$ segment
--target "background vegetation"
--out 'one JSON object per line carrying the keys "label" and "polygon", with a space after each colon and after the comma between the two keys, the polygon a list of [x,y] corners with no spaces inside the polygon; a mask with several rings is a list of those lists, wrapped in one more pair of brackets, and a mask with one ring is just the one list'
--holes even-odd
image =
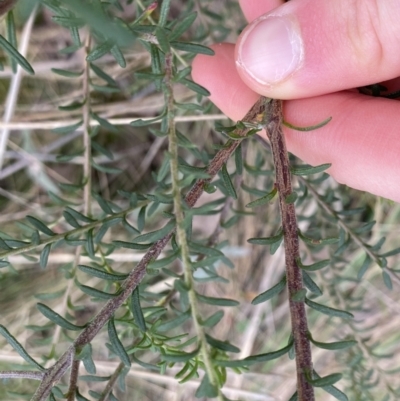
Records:
{"label": "background vegetation", "polygon": [[[2,21],[1,32],[29,62],[35,72],[34,76],[14,52],[2,53],[4,68],[0,73],[0,94],[4,117],[0,125],[0,194],[1,220],[0,322],[37,362],[46,367],[53,365],[109,298],[121,290],[121,279],[137,265],[150,245],[169,232],[163,228],[176,211],[176,189],[186,194],[196,178],[206,177],[204,167],[229,138],[229,122],[204,96],[206,91],[189,80],[192,55],[209,51],[203,46],[220,41],[234,41],[245,24],[236,1],[166,1],[157,6],[151,1],[46,0],[40,3],[20,0],[15,10]],[[113,319],[80,354],[79,390],[71,394],[67,373],[52,392],[51,399],[185,400],[202,399],[288,400],[295,392],[296,375],[292,352],[267,362],[238,364],[231,369],[216,361],[234,360],[272,352],[287,346],[291,331],[286,291],[278,293],[271,300],[253,305],[250,301],[279,282],[284,274],[284,252],[279,240],[266,247],[246,242],[250,238],[276,236],[281,224],[276,200],[247,206],[272,190],[275,178],[269,145],[257,136],[246,139],[200,199],[192,213],[180,202],[187,218],[180,225],[188,241],[188,254],[181,254],[182,243],[174,236],[157,261],[151,260],[138,292],[118,309]],[[316,342],[313,346],[314,369],[323,377],[339,371],[344,377],[335,385],[351,400],[397,400],[400,355],[398,269],[399,205],[339,185],[325,173],[296,176],[294,181],[299,228],[307,237],[301,247],[301,260],[308,265],[325,259],[324,268],[308,274],[309,299],[354,314],[353,320],[308,308],[309,328]],[[31,399],[39,382],[18,378],[1,381],[0,400]],[[1,332],[0,371],[32,370],[10,344],[10,336]],[[317,400],[347,399],[328,385],[315,391]],[[206,383],[207,357],[211,362],[217,383]],[[170,167],[175,159],[179,173],[175,188]],[[334,352],[320,343],[341,343]],[[179,147],[179,158],[175,158],[171,134]],[[171,116],[175,113],[176,134],[171,133]],[[18,63],[26,67],[13,73]],[[194,270],[193,279],[188,274],[188,266]],[[291,157],[293,166],[302,162]]]}

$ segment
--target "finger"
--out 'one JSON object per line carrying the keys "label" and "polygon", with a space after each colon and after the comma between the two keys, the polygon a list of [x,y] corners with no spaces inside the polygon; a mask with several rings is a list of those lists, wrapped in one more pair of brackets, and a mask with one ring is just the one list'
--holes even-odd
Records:
{"label": "finger", "polygon": [[[400,111],[398,102],[380,98],[375,98],[348,92],[343,92],[315,98],[289,101],[284,103],[285,120],[297,126],[312,126],[332,116],[332,121],[323,128],[309,132],[298,132],[285,127],[284,131],[287,141],[288,150],[298,156],[307,163],[314,165],[332,162],[332,167],[327,171],[338,181],[357,189],[367,191],[400,202],[400,190],[398,184],[400,177],[400,142],[398,138],[398,129],[391,123],[397,120]],[[212,47],[216,53],[215,57],[199,56],[194,60],[192,76],[195,81],[204,86],[211,92],[211,99],[220,109],[234,120],[241,119],[259,97],[243,84],[235,69],[233,45],[221,44]]]}
{"label": "finger", "polygon": [[197,82],[204,86],[209,90],[211,94],[209,98],[223,113],[228,115],[234,120],[240,120],[248,110],[256,101],[260,96],[252,91],[239,77],[234,61],[234,45],[225,43],[221,43],[210,46],[215,52],[215,56],[212,57],[200,55],[195,58],[192,65],[192,78]]}
{"label": "finger", "polygon": [[339,0],[331,1],[309,0],[291,0],[255,20],[241,33],[236,48],[236,61],[240,75],[247,85],[257,92],[269,97],[287,99],[308,97],[366,85],[395,78],[399,75],[400,65],[400,26],[397,22],[400,18],[400,2],[396,0],[371,0],[357,1]]}
{"label": "finger", "polygon": [[239,2],[242,10],[246,18],[249,22],[266,13],[283,4],[285,2],[282,0],[240,0]]}

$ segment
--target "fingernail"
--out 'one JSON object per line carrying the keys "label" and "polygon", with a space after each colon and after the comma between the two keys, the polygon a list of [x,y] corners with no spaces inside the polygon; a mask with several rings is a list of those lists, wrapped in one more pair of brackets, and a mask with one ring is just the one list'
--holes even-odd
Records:
{"label": "fingernail", "polygon": [[292,74],[301,66],[303,59],[303,43],[299,28],[294,20],[287,16],[268,16],[262,18],[243,32],[241,40],[239,44],[238,53],[237,65],[259,83],[269,85],[274,85],[286,79]]}

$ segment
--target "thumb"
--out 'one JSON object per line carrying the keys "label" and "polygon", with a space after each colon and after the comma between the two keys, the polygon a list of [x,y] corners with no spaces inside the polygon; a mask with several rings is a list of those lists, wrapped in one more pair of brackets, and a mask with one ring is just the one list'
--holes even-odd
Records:
{"label": "thumb", "polygon": [[237,43],[235,55],[237,68],[241,77],[248,86],[258,93],[269,97],[285,99],[303,98],[376,83],[394,78],[400,75],[400,26],[400,2],[396,0],[351,0],[322,1],[318,0],[291,0],[252,22],[242,33]]}

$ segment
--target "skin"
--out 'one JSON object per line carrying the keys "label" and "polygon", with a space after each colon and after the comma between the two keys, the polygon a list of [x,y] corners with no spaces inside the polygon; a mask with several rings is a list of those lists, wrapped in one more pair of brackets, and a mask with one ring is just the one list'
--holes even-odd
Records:
{"label": "skin", "polygon": [[212,46],[216,53],[214,57],[200,55],[194,59],[192,78],[211,92],[210,100],[233,120],[240,120],[261,94],[268,97],[284,99],[284,116],[286,121],[298,126],[308,126],[316,124],[331,116],[332,120],[327,126],[312,132],[301,132],[284,128],[288,149],[307,163],[314,165],[332,162],[332,166],[328,171],[337,181],[346,185],[400,202],[400,129],[397,122],[400,114],[400,103],[396,100],[372,97],[360,94],[354,88],[383,81],[390,91],[400,89],[400,51],[400,25],[396,23],[400,18],[400,3],[396,0],[337,0],[330,2],[315,0],[292,0],[286,4],[280,0],[240,0],[241,6],[244,14],[250,23],[265,13],[290,16],[297,23],[303,39],[305,56],[301,67],[283,81],[268,85],[260,83],[244,70],[237,67],[236,62],[244,34],[240,36],[236,45],[224,43]]}

